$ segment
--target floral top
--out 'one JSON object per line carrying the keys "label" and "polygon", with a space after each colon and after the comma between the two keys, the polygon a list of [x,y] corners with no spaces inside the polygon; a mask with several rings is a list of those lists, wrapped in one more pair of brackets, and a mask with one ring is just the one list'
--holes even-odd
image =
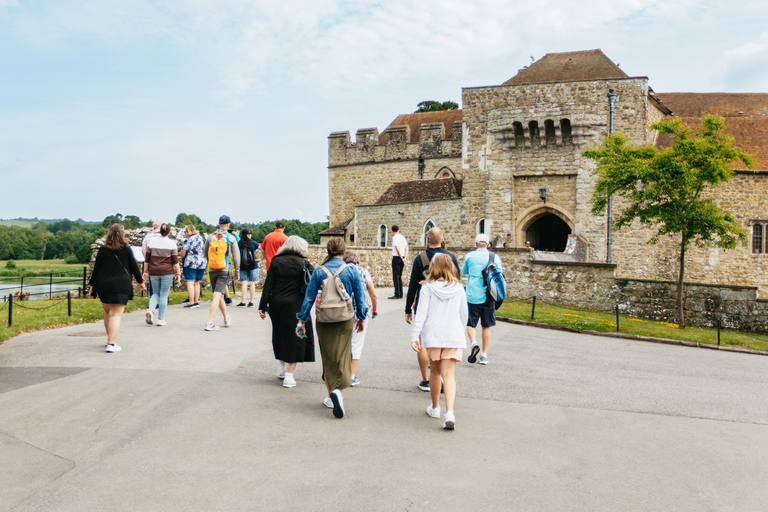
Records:
{"label": "floral top", "polygon": [[204,239],[199,235],[193,235],[183,241],[182,249],[186,251],[184,262],[184,267],[192,269],[203,269],[207,268],[207,259],[204,254]]}

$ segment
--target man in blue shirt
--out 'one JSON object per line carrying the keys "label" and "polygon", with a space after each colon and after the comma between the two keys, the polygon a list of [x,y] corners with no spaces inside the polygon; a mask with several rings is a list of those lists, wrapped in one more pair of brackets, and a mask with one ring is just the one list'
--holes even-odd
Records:
{"label": "man in blue shirt", "polygon": [[[469,313],[467,328],[468,336],[472,344],[468,360],[469,364],[478,361],[477,356],[480,351],[479,364],[488,365],[487,351],[490,340],[490,328],[495,325],[495,301],[487,295],[487,289],[482,273],[489,263],[490,259],[490,253],[488,249],[490,245],[490,239],[487,234],[481,233],[476,236],[476,250],[467,254],[462,269],[463,274],[468,275],[466,291]],[[482,327],[482,352],[476,340],[476,328],[479,320]],[[502,268],[501,261],[498,255],[494,254],[494,262],[501,271]]]}

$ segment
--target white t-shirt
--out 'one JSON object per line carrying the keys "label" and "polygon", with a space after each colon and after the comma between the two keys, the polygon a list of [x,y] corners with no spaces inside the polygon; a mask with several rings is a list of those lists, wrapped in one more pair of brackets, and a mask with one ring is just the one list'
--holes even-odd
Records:
{"label": "white t-shirt", "polygon": [[[392,256],[396,257],[400,256],[405,257],[406,251],[408,245],[405,236],[398,232],[392,236]],[[400,255],[398,255],[396,248],[400,248]]]}

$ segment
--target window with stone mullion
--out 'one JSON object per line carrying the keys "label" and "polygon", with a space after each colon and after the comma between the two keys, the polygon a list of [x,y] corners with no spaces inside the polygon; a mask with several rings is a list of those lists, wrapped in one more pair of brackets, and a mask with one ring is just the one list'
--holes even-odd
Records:
{"label": "window with stone mullion", "polygon": [[760,254],[764,253],[763,246],[764,232],[764,228],[763,224],[759,224],[755,223],[752,228],[752,254]]}

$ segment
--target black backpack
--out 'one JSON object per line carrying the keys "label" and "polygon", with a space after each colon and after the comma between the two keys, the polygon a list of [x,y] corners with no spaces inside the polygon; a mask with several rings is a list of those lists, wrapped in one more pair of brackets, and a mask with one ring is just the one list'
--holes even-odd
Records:
{"label": "black backpack", "polygon": [[250,248],[250,243],[248,247],[242,244],[241,245],[241,263],[240,267],[244,270],[253,270],[255,267],[255,260],[253,252]]}

